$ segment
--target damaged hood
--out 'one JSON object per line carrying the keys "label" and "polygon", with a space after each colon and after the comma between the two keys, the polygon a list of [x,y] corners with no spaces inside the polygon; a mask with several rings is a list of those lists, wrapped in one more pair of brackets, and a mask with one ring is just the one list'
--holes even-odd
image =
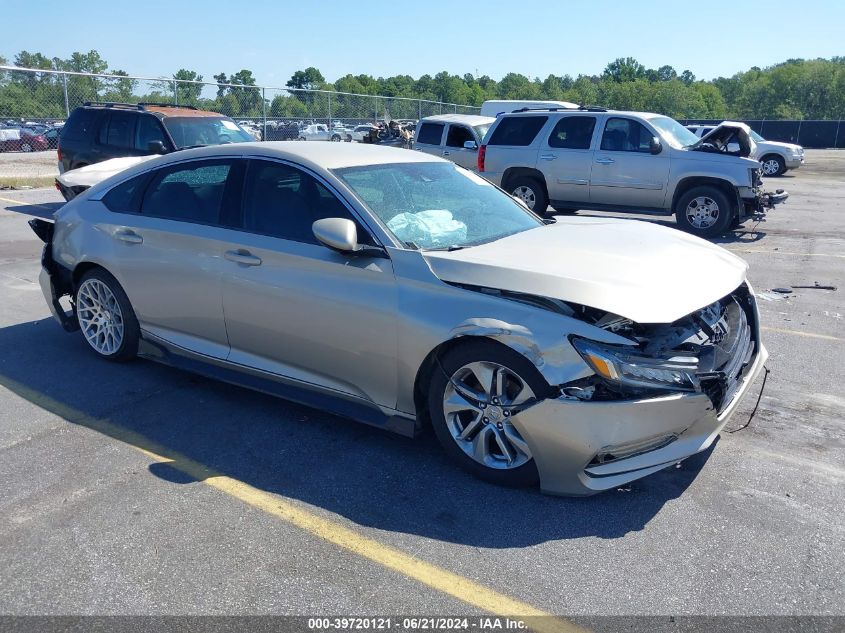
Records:
{"label": "damaged hood", "polygon": [[[705,135],[694,145],[690,149],[697,151],[714,151],[708,148],[715,147],[717,151],[722,151],[729,154],[744,157],[751,157],[756,154],[757,146],[751,135],[751,128],[743,122],[725,121]],[[726,146],[735,142],[738,146],[736,152]]]}
{"label": "damaged hood", "polygon": [[640,221],[597,218],[568,218],[489,243],[453,251],[424,251],[423,255],[435,275],[443,281],[542,296],[576,303],[610,312],[640,323],[670,323],[725,296],[738,287],[745,279],[748,264],[726,250],[678,230]]}
{"label": "damaged hood", "polygon": [[157,157],[157,155],[146,155],[148,156],[126,157],[116,158],[68,171],[56,177],[57,181],[67,187],[91,187],[130,167]]}

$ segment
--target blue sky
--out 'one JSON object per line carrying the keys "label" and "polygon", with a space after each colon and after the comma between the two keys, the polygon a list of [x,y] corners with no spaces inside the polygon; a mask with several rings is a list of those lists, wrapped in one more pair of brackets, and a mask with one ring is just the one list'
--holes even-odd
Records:
{"label": "blue sky", "polygon": [[579,2],[518,0],[475,2],[432,0],[405,3],[370,0],[363,3],[326,0],[223,2],[218,0],[121,2],[94,0],[38,5],[30,0],[0,0],[0,54],[11,60],[20,49],[66,58],[74,50],[97,49],[112,67],[143,76],[171,75],[182,66],[200,72],[207,80],[220,71],[230,74],[244,68],[252,70],[260,85],[283,86],[295,70],[316,65],[330,82],[348,73],[382,76],[439,72],[485,74],[497,79],[512,71],[531,76],[597,74],[615,57],[633,56],[648,67],[670,64],[679,71],[688,68],[703,80],[797,57],[809,58],[845,55],[845,3],[840,0],[791,2],[753,2],[712,0],[695,9],[695,3],[652,1],[583,0]]}

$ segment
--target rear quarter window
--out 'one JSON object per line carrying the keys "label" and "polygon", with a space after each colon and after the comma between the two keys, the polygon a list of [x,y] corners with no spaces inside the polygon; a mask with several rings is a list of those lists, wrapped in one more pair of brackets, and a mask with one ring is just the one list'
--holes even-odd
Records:
{"label": "rear quarter window", "polygon": [[502,118],[493,132],[488,145],[517,146],[528,146],[533,142],[537,135],[548,119],[548,116],[512,116]]}
{"label": "rear quarter window", "polygon": [[445,124],[429,123],[423,123],[420,127],[420,131],[418,136],[415,140],[415,143],[433,145],[440,145],[441,139]]}
{"label": "rear quarter window", "polygon": [[103,198],[103,202],[108,209],[114,212],[121,212],[130,213],[137,212],[140,200],[140,194],[150,174],[143,174],[120,184],[112,188]]}
{"label": "rear quarter window", "polygon": [[96,126],[97,119],[101,113],[100,111],[80,108],[74,111],[69,118],[63,128],[61,136],[63,140],[78,140],[83,139],[92,134]]}

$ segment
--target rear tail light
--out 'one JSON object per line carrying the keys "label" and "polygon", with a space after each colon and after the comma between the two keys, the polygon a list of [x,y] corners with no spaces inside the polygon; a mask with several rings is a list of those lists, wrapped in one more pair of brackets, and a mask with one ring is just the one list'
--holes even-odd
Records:
{"label": "rear tail light", "polygon": [[477,157],[477,166],[479,172],[485,172],[486,145],[481,145],[478,152]]}
{"label": "rear tail light", "polygon": [[58,162],[61,162],[62,160],[62,154],[60,145],[57,145],[57,158]]}

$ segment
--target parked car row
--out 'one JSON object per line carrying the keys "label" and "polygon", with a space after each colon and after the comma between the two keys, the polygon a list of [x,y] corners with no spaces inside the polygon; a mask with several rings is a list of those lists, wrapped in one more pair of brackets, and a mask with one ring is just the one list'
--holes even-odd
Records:
{"label": "parked car row", "polygon": [[57,148],[58,138],[61,132],[64,122],[39,123],[34,121],[23,121],[7,120],[0,123],[0,151],[15,151],[28,152],[41,151]]}

